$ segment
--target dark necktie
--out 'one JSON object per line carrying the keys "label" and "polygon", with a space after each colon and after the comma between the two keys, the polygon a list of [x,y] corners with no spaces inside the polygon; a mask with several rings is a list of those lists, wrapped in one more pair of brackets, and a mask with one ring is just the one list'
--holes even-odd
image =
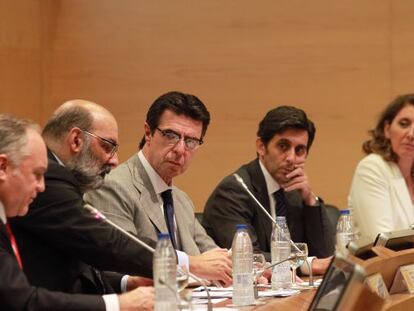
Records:
{"label": "dark necktie", "polygon": [[15,238],[11,230],[9,223],[8,223],[5,225],[7,234],[15,256],[19,266],[22,270],[22,263]]}
{"label": "dark necktie", "polygon": [[172,195],[172,191],[173,190],[169,189],[161,193],[161,196],[163,200],[164,215],[166,223],[174,249],[177,249],[177,245],[175,237],[174,213],[174,208]]}
{"label": "dark necktie", "polygon": [[273,194],[275,201],[275,206],[276,216],[282,216],[286,217],[287,215],[287,204],[284,190],[282,189],[284,188],[280,188],[279,190],[273,193]]}

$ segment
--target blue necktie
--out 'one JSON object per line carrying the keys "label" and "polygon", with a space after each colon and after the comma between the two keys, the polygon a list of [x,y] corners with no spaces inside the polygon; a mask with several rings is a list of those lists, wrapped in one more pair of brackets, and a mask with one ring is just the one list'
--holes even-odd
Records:
{"label": "blue necktie", "polygon": [[276,207],[275,205],[276,216],[282,216],[286,217],[287,215],[287,204],[284,190],[282,189],[284,188],[280,188],[279,190],[273,193],[273,195],[275,199]]}
{"label": "blue necktie", "polygon": [[169,189],[161,193],[161,196],[163,200],[164,215],[166,223],[174,249],[177,249],[177,245],[175,237],[174,213],[174,208],[172,195],[172,191],[173,190]]}

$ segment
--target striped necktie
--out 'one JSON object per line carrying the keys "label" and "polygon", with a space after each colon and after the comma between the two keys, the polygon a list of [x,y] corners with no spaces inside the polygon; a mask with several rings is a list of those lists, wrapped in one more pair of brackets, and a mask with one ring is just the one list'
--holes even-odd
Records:
{"label": "striped necktie", "polygon": [[286,217],[287,215],[287,204],[284,190],[285,189],[281,188],[279,190],[273,193],[273,194],[275,201],[275,206],[276,216],[282,216]]}
{"label": "striped necktie", "polygon": [[170,234],[170,238],[172,242],[174,249],[177,249],[177,245],[175,235],[174,213],[174,207],[172,193],[172,191],[173,190],[169,189],[161,193],[161,196],[163,200],[164,215],[169,234]]}

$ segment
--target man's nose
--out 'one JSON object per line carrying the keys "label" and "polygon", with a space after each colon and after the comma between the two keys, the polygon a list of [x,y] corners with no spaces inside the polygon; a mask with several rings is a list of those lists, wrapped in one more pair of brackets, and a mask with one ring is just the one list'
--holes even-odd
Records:
{"label": "man's nose", "polygon": [[174,151],[181,154],[185,152],[185,143],[183,138],[181,138],[174,146]]}
{"label": "man's nose", "polygon": [[37,189],[37,192],[43,192],[45,189],[45,185],[44,178],[43,175],[38,183],[36,191]]}
{"label": "man's nose", "polygon": [[119,159],[118,154],[116,151],[109,159],[107,162],[107,164],[109,164],[112,168],[116,167],[119,163]]}
{"label": "man's nose", "polygon": [[296,159],[296,155],[295,150],[294,148],[290,148],[286,153],[286,161],[291,162],[289,163],[294,163]]}

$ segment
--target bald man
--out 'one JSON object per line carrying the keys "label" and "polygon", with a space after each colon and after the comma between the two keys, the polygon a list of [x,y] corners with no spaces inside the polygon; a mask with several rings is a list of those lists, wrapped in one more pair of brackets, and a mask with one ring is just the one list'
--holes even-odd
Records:
{"label": "bald man", "polygon": [[104,311],[115,310],[150,310],[153,305],[153,288],[147,287],[141,287],[130,292],[119,296],[113,295],[75,295],[53,292],[33,286],[29,283],[22,269],[24,267],[19,254],[19,246],[14,239],[7,220],[28,213],[28,207],[37,195],[45,189],[44,174],[47,168],[47,153],[45,143],[40,135],[38,126],[29,121],[19,119],[10,115],[0,114],[0,281],[0,305],[2,310],[100,310]]}
{"label": "bald man", "polygon": [[103,294],[134,288],[138,285],[148,285],[147,281],[137,277],[127,277],[114,273],[100,273],[97,269],[152,277],[152,254],[106,224],[95,219],[83,208],[84,203],[82,197],[85,191],[97,188],[102,185],[104,177],[118,162],[117,152],[118,144],[118,130],[117,123],[113,115],[103,107],[91,102],[82,100],[74,100],[61,105],[48,121],[42,133],[48,149],[48,167],[45,177],[45,191],[38,196],[31,206],[27,217],[12,220],[12,226],[20,247],[24,269],[31,283],[48,289],[74,293]]}

